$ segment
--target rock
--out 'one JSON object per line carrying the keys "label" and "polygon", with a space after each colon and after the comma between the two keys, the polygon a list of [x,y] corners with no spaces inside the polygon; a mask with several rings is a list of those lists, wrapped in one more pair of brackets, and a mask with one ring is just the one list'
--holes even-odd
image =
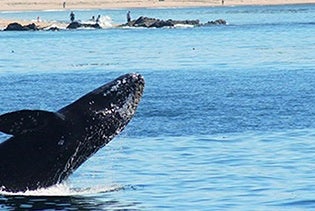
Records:
{"label": "rock", "polygon": [[166,20],[163,20],[152,18],[142,16],[135,20],[133,20],[125,24],[121,25],[121,27],[127,26],[132,27],[144,27],[149,28],[153,27],[157,28],[168,27],[173,27],[177,25],[177,24],[184,25],[200,26],[217,25],[225,25],[226,23],[226,21],[222,19],[220,19],[213,21],[208,21],[207,23],[203,24],[201,24],[199,20],[174,20],[170,19]]}
{"label": "rock", "polygon": [[31,24],[30,24],[23,26],[26,30],[35,30],[33,31],[38,30],[40,29],[33,23]]}
{"label": "rock", "polygon": [[151,23],[150,27],[160,28],[165,27],[173,27],[174,25],[174,23],[172,21],[168,20],[166,21],[162,20],[159,20],[155,21],[152,25]]}
{"label": "rock", "polygon": [[6,31],[32,31],[39,30],[39,29],[34,23],[23,26],[21,24],[14,22],[15,23],[11,23],[3,30]]}
{"label": "rock", "polygon": [[173,27],[177,24],[184,24],[195,25],[199,25],[199,20],[183,20],[185,21],[177,20],[173,20],[171,19],[167,20],[163,20],[152,18],[142,16],[135,20],[133,20],[120,26],[140,27],[144,27],[149,28],[153,27],[157,28],[168,27]]}
{"label": "rock", "polygon": [[82,26],[82,24],[76,21],[72,22],[65,28],[70,29],[76,29]]}
{"label": "rock", "polygon": [[184,20],[182,21],[173,21],[174,24],[177,25],[175,24],[180,24],[191,25],[196,26],[200,25],[200,21],[198,20]]}
{"label": "rock", "polygon": [[54,26],[47,29],[49,31],[59,31],[60,29],[58,27]]}
{"label": "rock", "polygon": [[158,19],[145,17],[142,16],[140,17],[136,20],[135,21],[133,25],[135,27],[150,27],[155,24],[159,21]]}
{"label": "rock", "polygon": [[91,23],[83,23],[82,22],[81,27],[90,28],[100,29],[101,28],[99,24],[97,23],[89,24]]}
{"label": "rock", "polygon": [[225,25],[228,23],[226,21],[222,19],[217,19],[219,20],[211,21],[206,22],[208,23],[203,24],[203,26],[216,25]]}
{"label": "rock", "polygon": [[72,22],[65,28],[70,29],[86,28],[92,28],[99,29],[101,28],[99,24],[97,23],[82,23],[75,21],[76,22]]}
{"label": "rock", "polygon": [[23,31],[24,29],[22,25],[18,23],[14,22],[15,23],[11,23],[3,30],[6,31]]}

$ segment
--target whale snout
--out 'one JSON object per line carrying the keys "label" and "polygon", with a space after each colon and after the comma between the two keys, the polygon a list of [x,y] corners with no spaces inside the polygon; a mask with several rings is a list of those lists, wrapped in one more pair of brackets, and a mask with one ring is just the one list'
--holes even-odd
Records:
{"label": "whale snout", "polygon": [[112,87],[111,89],[112,91],[116,89],[118,90],[120,88],[121,90],[119,91],[128,91],[128,88],[130,92],[133,88],[136,91],[142,92],[145,84],[143,76],[137,73],[131,73],[122,76],[113,81]]}
{"label": "whale snout", "polygon": [[136,87],[135,89],[135,93],[136,97],[140,100],[140,99],[142,96],[145,84],[145,82],[143,76],[139,74],[131,74],[131,77],[135,87]]}
{"label": "whale snout", "polygon": [[135,112],[138,105],[143,94],[145,83],[143,76],[139,74],[135,73],[130,73],[119,77],[107,84],[95,90],[88,96],[88,100],[89,110],[97,115],[101,118],[107,117],[114,121],[119,121],[119,125],[124,125],[131,119]]}
{"label": "whale snout", "polygon": [[142,93],[144,88],[145,82],[143,76],[137,73],[132,73],[121,77],[123,78],[121,79],[120,79],[123,84],[126,83],[130,85],[131,87],[134,86],[133,88],[136,90],[133,90],[140,93],[137,93],[142,95]]}
{"label": "whale snout", "polygon": [[115,100],[113,97],[110,107],[119,114],[122,119],[130,119],[133,115],[142,96],[144,88],[145,82],[143,76],[139,74],[133,73],[132,73],[120,77],[116,79],[112,87],[111,88],[112,93],[108,94],[115,97],[116,95]]}
{"label": "whale snout", "polygon": [[145,83],[143,76],[139,74],[135,73],[131,73],[122,76],[113,81],[112,82],[108,88],[104,90],[103,96],[105,97],[110,96],[112,103],[117,104],[123,104],[127,102],[125,101],[129,101],[131,100],[136,101],[133,103],[138,103],[143,93],[143,91]]}

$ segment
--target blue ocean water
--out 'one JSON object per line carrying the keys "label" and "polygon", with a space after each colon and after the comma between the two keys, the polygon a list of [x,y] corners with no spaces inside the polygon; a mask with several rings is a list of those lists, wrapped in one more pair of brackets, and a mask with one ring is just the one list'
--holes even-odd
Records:
{"label": "blue ocean water", "polygon": [[[315,75],[315,5],[283,5],[279,6],[254,6],[171,9],[136,9],[131,12],[133,18],[143,15],[163,19],[199,19],[204,22],[221,18],[227,20],[228,25],[195,28],[127,29],[80,30],[74,31],[0,32],[0,87],[1,99],[0,114],[24,108],[32,109],[57,110],[97,87],[127,72],[140,72],[146,80],[145,93],[134,118],[122,133],[90,159],[72,175],[65,185],[54,189],[16,195],[0,194],[0,209],[13,210],[55,210],[217,210],[311,210],[315,208],[315,177],[313,171],[315,167]],[[38,16],[46,20],[68,21],[69,11],[45,11],[41,12],[1,12],[0,18],[34,19]],[[126,10],[86,10],[75,12],[77,17],[83,20],[97,14],[108,15],[116,23],[124,23]],[[0,133],[0,142],[9,137]]]}

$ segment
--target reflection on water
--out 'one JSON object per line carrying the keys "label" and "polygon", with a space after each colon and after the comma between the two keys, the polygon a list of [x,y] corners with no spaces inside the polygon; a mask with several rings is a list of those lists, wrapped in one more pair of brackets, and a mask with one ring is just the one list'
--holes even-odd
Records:
{"label": "reflection on water", "polygon": [[49,210],[47,209],[56,210],[140,210],[137,207],[139,203],[135,203],[123,202],[109,198],[111,197],[101,196],[94,197],[90,196],[54,196],[50,197],[44,196],[0,196],[0,209],[15,210]]}

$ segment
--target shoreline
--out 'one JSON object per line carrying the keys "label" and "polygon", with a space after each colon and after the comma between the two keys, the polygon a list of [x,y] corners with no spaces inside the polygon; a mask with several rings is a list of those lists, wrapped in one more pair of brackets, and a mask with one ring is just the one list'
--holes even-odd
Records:
{"label": "shoreline", "polygon": [[[196,1],[188,0],[127,0],[124,1],[120,0],[72,0],[71,4],[66,2],[64,6],[61,0],[59,3],[52,0],[25,0],[21,2],[23,0],[0,0],[0,13],[17,13],[22,12],[51,11],[60,11],[98,10],[105,9],[120,10],[124,9],[128,10],[140,8],[147,9],[161,9],[205,7],[223,7],[246,6],[291,5],[311,4],[315,4],[315,0],[242,0],[200,0]],[[62,23],[50,21],[25,20],[13,18],[0,18],[0,31],[7,27],[11,23],[16,22],[22,25],[26,25],[34,23],[39,27],[47,27],[56,24],[65,27],[67,23]],[[222,1],[225,3],[222,6]]]}
{"label": "shoreline", "polygon": [[246,0],[201,0],[197,1],[189,0],[127,0],[124,1],[120,0],[96,0],[92,1],[86,0],[73,0],[70,2],[65,1],[41,0],[0,0],[0,12],[16,12],[39,11],[57,11],[80,10],[112,9],[130,9],[145,8],[149,9],[158,8],[178,8],[201,7],[231,6],[238,6],[281,5],[308,4],[315,4],[315,0]]}

